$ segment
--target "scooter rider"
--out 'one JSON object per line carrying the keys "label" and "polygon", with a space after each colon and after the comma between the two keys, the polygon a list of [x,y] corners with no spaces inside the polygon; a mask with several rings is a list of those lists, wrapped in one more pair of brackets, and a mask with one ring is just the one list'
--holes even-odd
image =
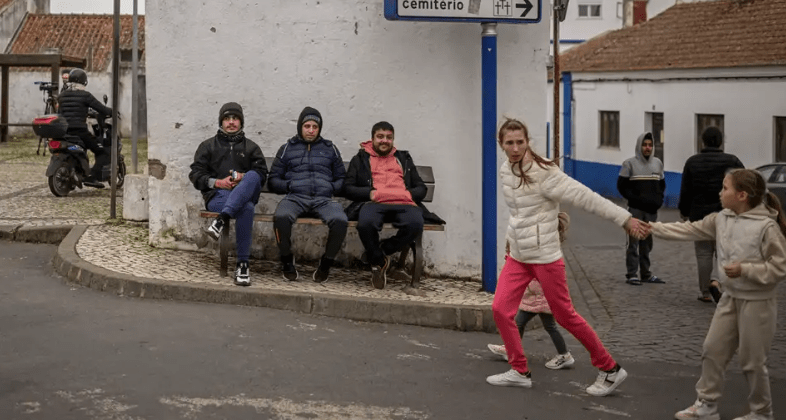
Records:
{"label": "scooter rider", "polygon": [[83,181],[84,185],[97,188],[103,188],[104,184],[100,182],[102,178],[102,167],[109,163],[108,158],[109,154],[89,131],[86,122],[89,107],[93,109],[103,116],[112,115],[112,109],[104,105],[89,92],[85,90],[88,83],[87,73],[82,69],[75,68],[70,71],[68,79],[68,88],[58,97],[59,112],[68,122],[67,134],[78,136],[83,142],[86,148],[92,151],[95,156],[95,163],[91,170],[91,174]]}

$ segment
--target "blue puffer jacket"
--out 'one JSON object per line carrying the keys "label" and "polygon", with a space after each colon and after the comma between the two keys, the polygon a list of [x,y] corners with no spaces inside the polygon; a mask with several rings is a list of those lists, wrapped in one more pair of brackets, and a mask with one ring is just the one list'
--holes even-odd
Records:
{"label": "blue puffer jacket", "polygon": [[344,180],[346,172],[340,153],[332,142],[321,137],[310,143],[305,142],[300,136],[294,136],[285,143],[278,151],[271,168],[268,180],[268,189],[273,192],[281,194],[295,194],[308,197],[329,197],[341,195]]}

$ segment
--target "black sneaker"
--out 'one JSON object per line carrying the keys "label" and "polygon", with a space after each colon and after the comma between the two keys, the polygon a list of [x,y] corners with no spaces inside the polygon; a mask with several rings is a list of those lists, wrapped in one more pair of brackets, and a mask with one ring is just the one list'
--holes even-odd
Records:
{"label": "black sneaker", "polygon": [[626,281],[627,284],[632,285],[640,286],[642,284],[640,280],[638,278],[634,277],[630,278],[629,277]]}
{"label": "black sneaker", "polygon": [[722,296],[722,292],[720,291],[719,287],[713,284],[711,284],[709,288],[709,292],[712,297],[712,298],[716,304],[717,304]]}
{"label": "black sneaker", "polygon": [[234,284],[241,286],[250,286],[249,262],[245,261],[239,261],[236,266],[235,277]]}
{"label": "black sneaker", "polygon": [[291,254],[287,256],[281,256],[282,268],[283,276],[286,281],[298,281],[299,276],[294,263],[294,256]]}
{"label": "black sneaker", "polygon": [[323,256],[318,267],[314,272],[312,276],[313,280],[318,283],[323,283],[328,280],[329,274],[330,269],[335,260],[327,258]]}
{"label": "black sneaker", "polygon": [[226,222],[222,216],[218,215],[214,220],[208,227],[206,230],[206,232],[213,240],[218,241],[224,228],[225,228]]}
{"label": "black sneaker", "polygon": [[371,281],[374,288],[379,289],[383,289],[386,285],[386,272],[389,265],[389,258],[386,256],[384,256],[384,262],[382,266],[374,265],[371,266],[372,277]]}

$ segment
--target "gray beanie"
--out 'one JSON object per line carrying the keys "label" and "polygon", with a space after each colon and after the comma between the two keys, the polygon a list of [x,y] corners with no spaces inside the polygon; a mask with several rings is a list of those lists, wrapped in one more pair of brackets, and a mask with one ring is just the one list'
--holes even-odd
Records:
{"label": "gray beanie", "polygon": [[229,115],[233,115],[239,118],[241,125],[242,129],[244,125],[244,119],[242,106],[235,102],[228,102],[221,107],[218,118],[219,126],[221,126],[224,118]]}

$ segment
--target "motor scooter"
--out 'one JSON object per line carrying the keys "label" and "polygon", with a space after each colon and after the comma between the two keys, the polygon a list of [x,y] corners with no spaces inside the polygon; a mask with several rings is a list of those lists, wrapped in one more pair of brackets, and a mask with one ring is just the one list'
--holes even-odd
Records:
{"label": "motor scooter", "polygon": [[[90,173],[89,161],[82,140],[77,136],[67,134],[68,124],[64,117],[56,114],[49,114],[34,119],[33,128],[36,135],[49,140],[47,145],[51,155],[50,162],[46,172],[50,190],[55,196],[63,197],[76,188],[83,188],[84,181]],[[96,113],[92,117],[95,122],[91,126],[98,141],[106,147],[111,149],[111,144],[113,132],[110,118],[100,118]],[[122,187],[126,173],[126,168],[123,155],[121,154],[122,144],[118,140],[118,165],[116,187]],[[95,162],[102,166],[102,179],[97,181],[107,180],[111,178],[111,162]]]}

